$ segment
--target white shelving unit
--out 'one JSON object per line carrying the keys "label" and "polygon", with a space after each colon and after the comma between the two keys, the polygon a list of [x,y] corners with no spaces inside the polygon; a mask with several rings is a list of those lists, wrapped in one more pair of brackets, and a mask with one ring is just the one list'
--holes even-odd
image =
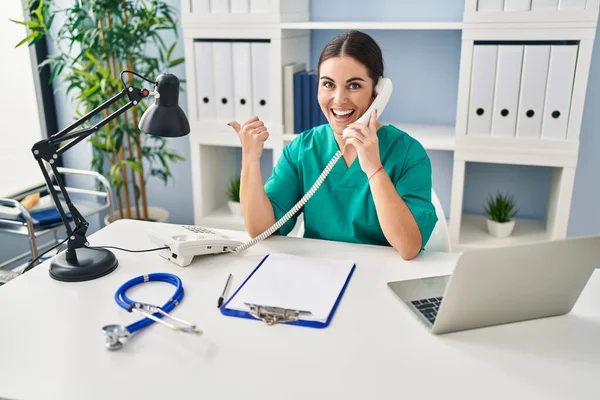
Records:
{"label": "white shelving unit", "polygon": [[[456,145],[455,134],[454,136],[455,126],[437,125],[403,124],[404,123],[392,123],[392,125],[406,132],[410,132],[410,135],[415,138],[428,150],[434,150],[453,151]],[[298,135],[293,133],[285,133],[283,135],[284,145],[289,143]]]}
{"label": "white shelving unit", "polygon": [[[284,147],[297,136],[283,130],[283,92],[282,69],[285,64],[295,62],[310,65],[310,32],[317,30],[377,30],[400,31],[436,30],[461,31],[461,47],[456,114],[456,126],[393,123],[417,139],[428,150],[453,151],[453,168],[450,198],[449,227],[454,252],[469,248],[503,246],[513,243],[542,241],[566,236],[572,192],[579,148],[579,136],[600,0],[514,1],[508,4],[528,7],[557,4],[556,9],[503,10],[483,9],[487,5],[503,5],[504,1],[484,0],[465,0],[463,21],[455,22],[315,22],[309,21],[309,0],[252,0],[236,2],[236,6],[258,4],[263,8],[261,13],[211,13],[211,4],[229,4],[218,0],[183,0],[181,4],[187,75],[188,116],[192,127],[190,138],[192,166],[195,223],[212,227],[244,230],[243,219],[231,214],[227,208],[226,189],[229,179],[238,173],[240,144],[236,134],[223,119],[201,117],[202,96],[200,86],[214,79],[203,72],[202,65],[208,61],[198,56],[196,44],[201,41],[268,41],[268,98],[270,112],[266,119],[270,134],[264,155],[275,165]],[[483,45],[498,46],[523,46],[523,55],[533,46],[576,46],[576,60],[571,84],[567,84],[571,95],[562,114],[566,130],[563,138],[525,137],[519,134],[502,136],[492,132],[478,132],[469,121],[476,111],[472,94],[479,86],[474,83],[476,49]],[[489,163],[511,165],[540,166],[551,168],[552,176],[545,221],[518,219],[512,236],[501,239],[490,236],[487,231],[484,216],[463,213],[463,197],[468,163]],[[541,68],[543,64],[530,64],[526,68]],[[503,101],[495,98],[494,108]],[[525,68],[522,60],[518,72]]]}

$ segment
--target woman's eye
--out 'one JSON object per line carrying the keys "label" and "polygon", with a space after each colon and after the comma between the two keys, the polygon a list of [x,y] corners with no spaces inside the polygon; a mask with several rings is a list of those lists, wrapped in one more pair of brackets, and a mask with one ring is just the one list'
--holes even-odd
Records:
{"label": "woman's eye", "polygon": [[333,87],[333,83],[331,82],[330,82],[327,81],[323,83],[323,86],[326,88],[331,88]]}
{"label": "woman's eye", "polygon": [[360,87],[360,85],[359,84],[354,82],[355,83],[351,83],[349,86],[350,89],[359,89]]}

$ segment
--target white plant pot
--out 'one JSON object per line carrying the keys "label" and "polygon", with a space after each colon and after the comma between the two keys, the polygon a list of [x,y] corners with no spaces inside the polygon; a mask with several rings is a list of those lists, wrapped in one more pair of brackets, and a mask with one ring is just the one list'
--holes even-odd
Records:
{"label": "white plant pot", "polygon": [[[168,221],[169,213],[166,209],[158,207],[148,207],[148,220],[154,222],[159,222],[164,223]],[[138,219],[135,207],[130,207],[131,219]],[[107,214],[104,219],[105,225],[109,225],[112,221],[110,219],[110,214]],[[120,219],[119,212],[118,210],[114,210],[114,216],[115,220]],[[142,211],[142,207],[140,205],[139,209],[140,215],[140,219],[143,219]],[[125,210],[123,210],[123,219],[127,219],[127,215]]]}
{"label": "white plant pot", "polygon": [[496,221],[490,220],[492,219],[487,219],[487,224],[488,232],[492,235],[496,237],[505,237],[510,236],[514,228],[515,224],[515,219],[507,222],[500,223]]}
{"label": "white plant pot", "polygon": [[243,215],[241,205],[239,202],[237,202],[229,200],[228,203],[228,207],[231,213],[236,216],[241,216]]}

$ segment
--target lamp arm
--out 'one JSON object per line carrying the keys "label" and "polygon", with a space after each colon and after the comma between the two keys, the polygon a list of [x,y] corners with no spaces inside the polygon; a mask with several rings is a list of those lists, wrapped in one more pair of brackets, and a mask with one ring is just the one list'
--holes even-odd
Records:
{"label": "lamp arm", "polygon": [[138,101],[149,94],[147,89],[140,89],[133,87],[127,87],[122,77],[123,73],[129,72],[146,80],[151,83],[153,82],[144,77],[131,71],[126,70],[121,73],[121,78],[123,82],[124,89],[113,97],[103,103],[96,108],[92,110],[78,120],[52,136],[48,139],[55,142],[74,129],[86,122],[93,117],[119,100],[126,95],[129,95],[130,101]]}
{"label": "lamp arm", "polygon": [[64,146],[56,150],[56,154],[60,155],[67,151],[87,137],[94,133],[98,131],[105,125],[119,116],[135,105],[137,105],[137,101],[131,101],[123,106],[112,114],[108,116],[99,122],[95,125],[89,128],[77,131],[70,133],[59,139],[56,140],[61,141],[72,139],[76,138]]}
{"label": "lamp arm", "polygon": [[[61,178],[55,166],[55,161],[59,156],[84,139],[137,104],[151,93],[146,89],[141,89],[133,87],[128,87],[66,128],[54,135],[35,143],[31,151],[39,165],[49,191],[59,212],[62,221],[66,228],[69,238],[66,256],[68,261],[75,261],[76,254],[74,250],[86,246],[88,243],[85,235],[89,224],[73,204]],[[75,131],[73,130],[125,96],[129,96],[129,102],[91,127]],[[68,208],[76,228],[72,229],[54,186],[43,161],[48,162]],[[75,139],[59,149],[59,143],[71,139]]]}

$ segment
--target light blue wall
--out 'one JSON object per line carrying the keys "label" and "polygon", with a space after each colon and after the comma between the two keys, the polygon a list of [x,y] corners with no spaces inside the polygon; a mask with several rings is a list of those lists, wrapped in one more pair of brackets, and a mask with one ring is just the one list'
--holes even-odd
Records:
{"label": "light blue wall", "polygon": [[464,0],[422,0],[418,1],[410,0],[372,0],[367,3],[361,0],[310,0],[311,20],[316,21],[409,21],[413,22],[436,21],[450,22],[455,21],[462,21],[464,6]]}
{"label": "light blue wall", "polygon": [[600,35],[597,30],[593,52],[586,97],[580,140],[580,149],[574,187],[568,231],[569,236],[589,235],[600,234],[600,112]]}
{"label": "light blue wall", "polygon": [[[382,117],[382,121],[403,121],[411,123],[455,124],[455,116],[458,79],[461,31],[366,31],[377,40],[384,52],[385,74],[393,80],[395,92]],[[568,231],[568,235],[600,234],[600,177],[600,160],[596,155],[600,148],[600,137],[595,127],[600,125],[600,115],[596,110],[600,109],[600,77],[599,43],[597,36],[592,62],[581,135],[581,145]],[[515,194],[521,217],[543,218],[546,209],[550,178],[550,168],[470,163],[467,168],[463,209],[467,212],[479,212],[488,194],[498,191],[509,191]],[[461,21],[464,4],[464,0],[447,0],[443,2],[431,0],[414,1],[408,0],[371,0],[368,4],[361,0],[311,0],[311,19],[315,21],[343,21]],[[150,205],[166,207],[170,214],[170,223],[193,223],[193,209],[190,155],[187,138],[169,140],[169,146],[185,157],[187,161],[173,165],[174,177],[166,187],[156,179],[148,183],[148,197]],[[447,214],[449,209],[453,158],[452,152],[430,151],[435,189]],[[88,169],[91,153],[88,145],[82,143],[65,155],[66,166]],[[312,64],[313,69],[323,46],[338,31],[314,31],[311,38]],[[64,126],[74,117],[67,99],[59,92],[57,98],[59,125]],[[27,246],[21,239],[6,238],[4,234],[0,239],[0,253],[3,259],[14,253],[13,248]],[[183,78],[187,65],[183,64],[170,71]],[[101,226],[100,218],[91,219],[91,233]],[[266,178],[273,165],[265,160],[262,170]],[[176,56],[183,56],[183,45],[180,39],[175,50]],[[180,100],[183,109],[187,110],[186,95],[181,95]],[[170,0],[171,4],[179,7],[179,0]]]}

